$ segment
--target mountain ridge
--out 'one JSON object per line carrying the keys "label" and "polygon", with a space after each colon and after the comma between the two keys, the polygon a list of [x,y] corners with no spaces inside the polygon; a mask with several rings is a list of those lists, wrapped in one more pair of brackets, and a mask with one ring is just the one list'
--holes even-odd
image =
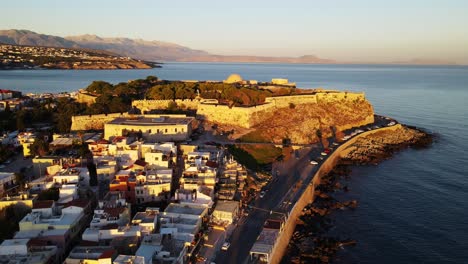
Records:
{"label": "mountain ridge", "polygon": [[316,64],[388,64],[417,65],[458,65],[454,62],[445,60],[423,59],[419,58],[396,62],[342,62],[331,59],[321,58],[315,55],[305,55],[297,57],[289,57],[285,56],[281,57],[245,55],[225,55],[213,54],[206,51],[194,49],[174,43],[154,40],[133,39],[122,37],[103,37],[91,34],[61,37],[37,33],[30,30],[23,30],[12,29],[8,30],[0,30],[0,43],[19,45],[73,48],[101,50],[141,60],[166,62],[170,61],[183,62],[226,62],[293,63]]}

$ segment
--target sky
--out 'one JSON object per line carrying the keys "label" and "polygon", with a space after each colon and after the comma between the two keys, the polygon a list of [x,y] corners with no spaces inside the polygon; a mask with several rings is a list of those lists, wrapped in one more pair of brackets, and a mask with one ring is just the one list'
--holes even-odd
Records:
{"label": "sky", "polygon": [[235,1],[213,0],[86,0],[74,1],[52,0],[16,0],[2,2],[0,6],[0,29],[28,29],[39,33],[63,36],[93,34],[103,37],[128,37],[171,42],[217,54],[230,55],[289,56],[314,55],[346,62],[383,62],[404,61],[414,59],[441,60],[453,61],[462,64],[468,64],[468,0],[395,0],[391,1],[377,0],[239,0]]}

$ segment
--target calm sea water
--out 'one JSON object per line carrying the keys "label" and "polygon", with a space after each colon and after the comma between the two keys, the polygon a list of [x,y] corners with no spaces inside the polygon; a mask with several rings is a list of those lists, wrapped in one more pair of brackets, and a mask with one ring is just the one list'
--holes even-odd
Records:
{"label": "calm sea water", "polygon": [[377,113],[391,116],[404,123],[421,127],[440,135],[439,139],[431,148],[422,150],[406,150],[379,165],[354,169],[349,186],[351,190],[345,198],[359,200],[359,207],[354,211],[339,212],[335,218],[337,234],[359,240],[357,246],[345,249],[340,256],[340,263],[468,263],[468,71],[468,67],[438,67],[359,65],[316,65],[169,63],[160,69],[115,71],[66,71],[54,70],[32,71],[0,71],[0,88],[19,90],[28,93],[73,91],[85,87],[93,80],[103,80],[115,83],[155,75],[163,79],[208,80],[223,80],[231,73],[239,73],[243,78],[264,81],[277,77],[288,78],[300,87],[319,87],[366,92],[367,98],[372,102]]}

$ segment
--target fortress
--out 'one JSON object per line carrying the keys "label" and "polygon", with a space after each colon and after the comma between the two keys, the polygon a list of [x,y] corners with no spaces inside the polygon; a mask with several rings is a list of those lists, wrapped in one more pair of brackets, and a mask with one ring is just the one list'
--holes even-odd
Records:
{"label": "fortress", "polygon": [[[172,103],[176,103],[179,108],[186,109],[197,110],[197,117],[208,121],[213,122],[249,128],[254,126],[264,120],[264,116],[268,113],[284,108],[292,107],[298,105],[321,105],[331,103],[337,103],[349,101],[354,102],[366,101],[365,94],[363,93],[331,91],[322,91],[311,94],[271,97],[267,97],[264,103],[260,105],[248,107],[230,107],[227,105],[218,104],[216,100],[200,100],[196,99],[192,100],[136,100],[132,102],[132,106],[137,108],[144,112],[150,112],[151,110],[166,109]],[[373,120],[367,120],[367,123],[373,122]]]}
{"label": "fortress", "polygon": [[[342,131],[354,127],[358,127],[374,122],[374,114],[372,105],[366,99],[364,93],[332,90],[302,90],[295,95],[266,97],[262,103],[254,106],[232,106],[220,103],[215,99],[205,99],[201,98],[180,100],[136,100],[132,102],[132,107],[140,110],[143,115],[155,110],[174,109],[174,105],[179,109],[196,111],[197,119],[219,124],[245,128],[249,129],[254,127],[272,142],[281,142],[283,138],[288,138],[293,142],[300,144],[310,142],[317,141],[316,133],[318,129],[324,137],[332,136],[333,130]],[[76,116],[72,117],[72,131],[93,129],[98,130],[103,129],[105,124],[117,118],[127,118],[133,116],[128,113],[100,115]],[[295,83],[291,83],[286,79],[274,79],[270,82],[259,84],[264,89],[272,90],[279,89],[295,89]],[[258,82],[254,80],[245,81],[239,75],[233,74],[223,83],[236,83],[242,86],[255,86]]]}

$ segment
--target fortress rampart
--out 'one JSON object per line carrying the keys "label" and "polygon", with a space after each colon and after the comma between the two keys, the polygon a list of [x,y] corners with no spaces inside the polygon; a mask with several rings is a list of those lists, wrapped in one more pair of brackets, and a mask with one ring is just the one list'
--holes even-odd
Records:
{"label": "fortress rampart", "polygon": [[[246,128],[250,128],[263,121],[274,112],[283,108],[293,107],[297,105],[307,104],[316,105],[331,103],[366,101],[364,93],[342,92],[325,92],[311,94],[271,97],[266,98],[264,104],[250,107],[230,107],[226,105],[205,102],[197,99],[174,100],[136,100],[132,102],[132,106],[137,108],[144,112],[149,112],[150,110],[167,109],[171,104],[175,103],[179,108],[197,110],[197,116],[202,119],[223,124],[238,126]],[[72,131],[93,129],[98,130],[103,128],[104,124],[118,117],[128,117],[129,114],[112,113],[114,114],[100,115],[76,116],[72,117]],[[358,124],[354,123],[349,125],[349,127],[338,127],[342,130],[374,122],[373,121],[373,116],[369,115]]]}
{"label": "fortress rampart", "polygon": [[132,107],[135,107],[139,109],[143,112],[148,112],[152,110],[159,109],[166,109],[171,105],[169,104],[175,103],[179,108],[186,109],[196,110],[197,109],[200,102],[198,99],[185,99],[183,100],[178,99],[174,100],[134,100],[132,103]]}
{"label": "fortress rampart", "polygon": [[[113,120],[120,117],[125,118],[129,118],[135,116],[139,116],[126,113],[112,113],[110,114],[87,115],[79,116],[72,116],[72,122],[71,131],[90,130],[100,130],[104,129],[104,124]],[[153,115],[144,115],[147,117],[153,118],[157,118],[162,115],[155,114]],[[179,117],[182,115],[170,115],[164,114],[164,116],[174,116]]]}
{"label": "fortress rampart", "polygon": [[[364,93],[325,91],[312,94],[286,96],[270,97],[266,98],[264,104],[250,107],[231,107],[224,105],[209,103],[204,103],[203,101],[195,100],[136,100],[132,102],[132,106],[138,108],[143,111],[148,111],[158,109],[165,109],[169,106],[171,102],[175,102],[179,107],[187,109],[196,109],[198,117],[205,120],[225,124],[238,126],[246,128],[250,128],[262,121],[263,113],[277,110],[275,109],[290,107],[291,105],[308,104],[336,103],[342,101],[366,100]],[[370,119],[365,121],[367,123],[374,121]]]}

